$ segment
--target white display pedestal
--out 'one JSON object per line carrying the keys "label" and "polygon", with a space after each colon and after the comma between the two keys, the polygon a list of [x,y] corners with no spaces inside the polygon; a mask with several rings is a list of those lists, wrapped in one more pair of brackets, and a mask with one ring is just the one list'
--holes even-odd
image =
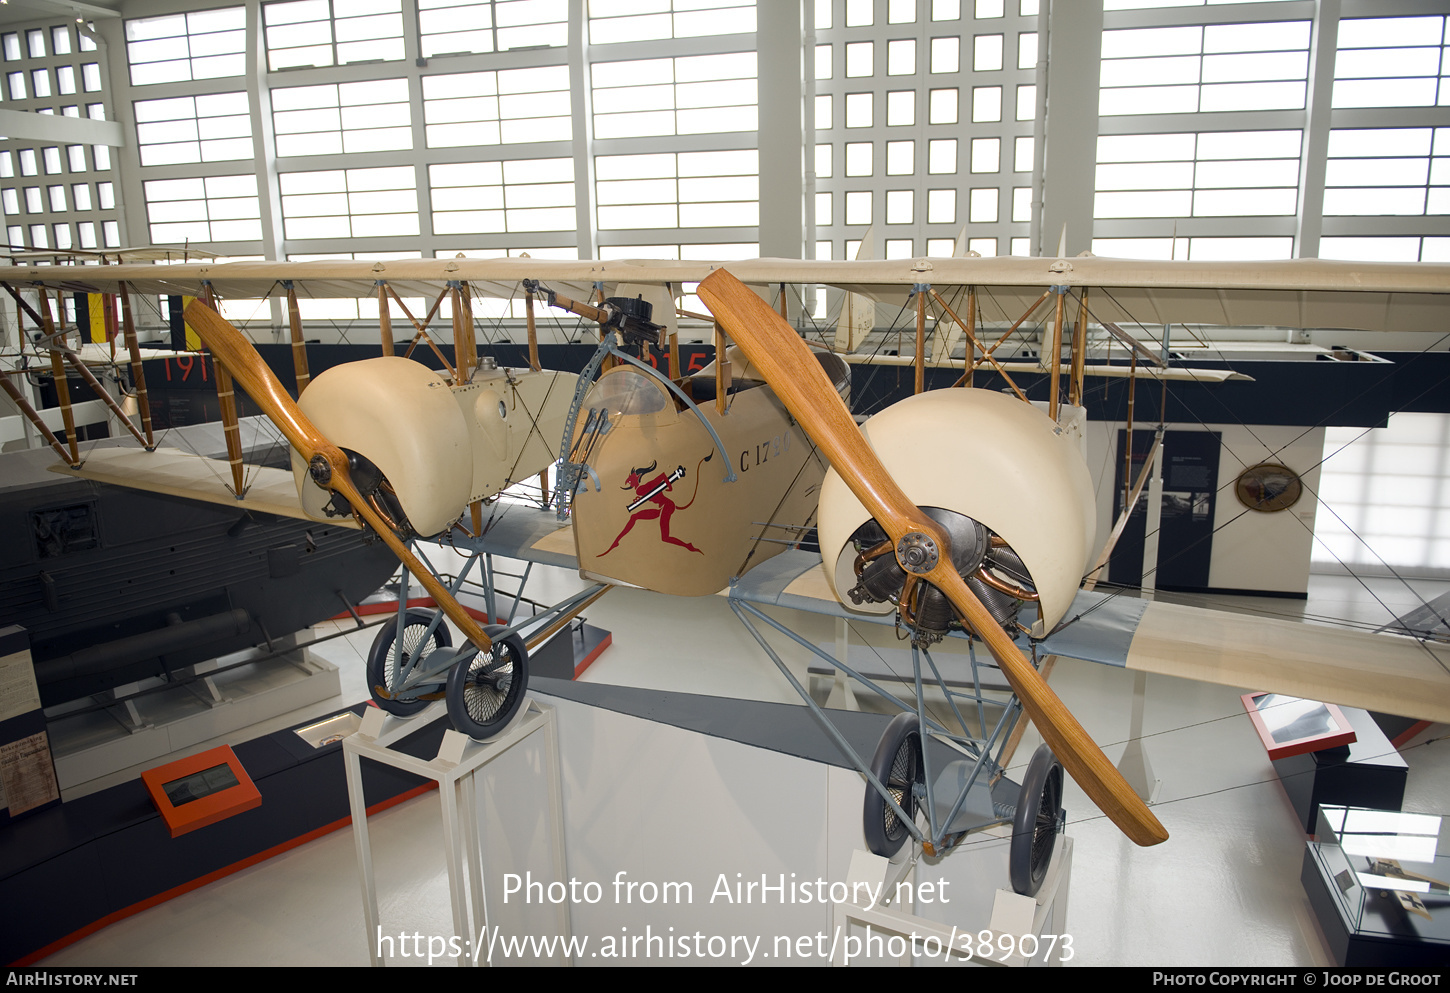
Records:
{"label": "white display pedestal", "polygon": [[[834,933],[845,937],[834,945],[833,966],[849,965],[853,956],[863,964],[880,965],[891,963],[893,950],[903,953],[894,957],[898,965],[964,963],[992,966],[1060,966],[1070,952],[1070,944],[1058,951],[1056,939],[1066,932],[1066,912],[1072,857],[1072,838],[1059,835],[1049,867],[1035,899],[1004,889],[996,890],[988,929],[964,932],[958,927],[935,921],[894,906],[866,907],[847,903],[834,905]],[[870,892],[893,892],[897,883],[911,876],[912,865],[903,859],[891,860],[857,849],[852,856],[848,885],[864,883]],[[1030,935],[1035,939],[1024,948],[1023,937]],[[851,925],[866,925],[866,935]],[[989,956],[978,953],[984,946],[992,951]]]}
{"label": "white display pedestal", "polygon": [[[488,928],[483,865],[484,842],[480,836],[475,775],[489,763],[537,732],[543,732],[543,766],[546,771],[554,866],[561,877],[566,875],[559,748],[553,707],[528,699],[508,727],[488,742],[477,742],[451,729],[446,732],[436,757],[426,760],[395,751],[391,745],[447,713],[441,700],[411,719],[392,718],[376,707],[368,707],[361,728],[342,742],[362,890],[366,934],[372,966],[383,966],[378,940],[380,921],[359,761],[364,757],[438,782],[443,815],[444,840],[455,936],[478,936]],[[571,932],[569,905],[560,903],[556,913],[557,933],[567,938]],[[463,954],[456,959],[460,966],[486,962],[485,954]],[[559,964],[572,964],[564,957],[561,943]]]}

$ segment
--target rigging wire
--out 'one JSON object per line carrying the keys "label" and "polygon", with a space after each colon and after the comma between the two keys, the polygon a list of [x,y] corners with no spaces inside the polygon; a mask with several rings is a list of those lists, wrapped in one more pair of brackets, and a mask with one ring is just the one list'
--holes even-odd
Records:
{"label": "rigging wire", "polygon": [[[1326,425],[1330,418],[1376,388],[1394,373],[1391,371],[1359,393],[1352,396],[1333,411],[1326,415],[1316,424],[1306,428],[1291,440],[1278,448],[1273,448],[1259,437],[1253,430],[1251,426],[1244,423],[1235,416],[1230,422],[1244,428],[1269,454],[1268,458],[1273,458],[1296,441],[1300,440],[1311,431]],[[1387,563],[1383,559],[1358,533],[1353,530],[1333,508],[1319,500],[1318,495],[1305,484],[1304,488],[1323,506],[1380,561],[1383,566],[1415,596],[1419,599],[1422,606],[1429,606],[1418,592],[1414,590],[1410,583]],[[1164,565],[1177,559],[1186,554],[1195,547],[1208,539],[1249,512],[1247,508],[1229,520],[1215,527],[1208,535],[1202,536],[1176,552],[1166,560],[1162,560],[1152,568],[1143,572],[1145,577],[1152,575]],[[1345,569],[1346,573],[1359,582],[1376,602],[1380,604],[1391,617],[1395,616],[1393,611],[1369,588],[1357,574],[1344,563],[1322,539],[1315,538],[1319,543],[1334,556],[1337,562]],[[1437,339],[1419,353],[1410,362],[1404,363],[1406,367],[1422,356],[1432,351],[1443,342],[1450,338],[1450,334],[1446,334]],[[1400,409],[1408,406],[1444,382],[1447,376],[1438,381],[1430,387],[1404,402]],[[1203,421],[1191,405],[1183,402],[1181,405],[1192,414],[1202,428],[1208,429],[1207,423]],[[1246,467],[1250,464],[1227,446],[1222,446],[1241,464]],[[1227,407],[1219,397],[1210,389],[1206,393],[1221,407],[1228,411]],[[1111,292],[1104,290],[1105,294],[1125,313],[1130,313],[1120,302],[1113,298]],[[1439,659],[1425,646],[1427,651],[1438,664],[1450,671],[1450,666]],[[1306,471],[1311,471],[1324,463],[1332,455],[1323,457]],[[1177,399],[1174,391],[1165,381],[1164,390],[1167,395]],[[1313,528],[1295,516],[1296,523],[1313,533]],[[1227,490],[1232,484],[1226,483],[1217,489],[1216,494],[1220,494]],[[1090,318],[1097,319],[1100,324],[1104,322],[1092,313],[1092,308],[1088,306],[1087,311]],[[1092,610],[1101,605],[1101,603],[1077,616],[1084,616]],[[1160,422],[1166,415],[1166,411],[1159,411]],[[1134,319],[1135,324],[1146,331],[1141,322]],[[1370,429],[1366,429],[1355,440],[1367,434]],[[1343,446],[1333,454],[1343,450],[1351,442]],[[1229,363],[1232,372],[1232,364]],[[1118,595],[1114,593],[1110,597]],[[1423,646],[1424,641],[1420,639]]]}
{"label": "rigging wire", "polygon": [[[903,303],[896,316],[881,335],[875,348],[864,364],[871,367],[875,364],[868,360],[879,356],[889,337],[893,331],[898,331],[902,321],[903,315],[907,314],[910,307],[910,296],[907,302]],[[871,385],[884,366],[874,365],[859,393],[863,396],[869,395]],[[877,412],[873,410],[853,411],[855,413],[871,414]]]}
{"label": "rigging wire", "polygon": [[[1317,493],[1301,481],[1305,490],[1338,521],[1377,558],[1398,582],[1419,601],[1421,606],[1429,608],[1429,604],[1404,576],[1387,563],[1369,543],[1351,527],[1344,520],[1332,507],[1320,500]],[[1164,565],[1177,559],[1186,554],[1193,548],[1210,538],[1219,531],[1251,512],[1251,508],[1246,508],[1231,519],[1216,527],[1207,535],[1201,537],[1185,546],[1167,560],[1161,561],[1151,569],[1144,571],[1144,577],[1152,575]],[[1364,582],[1363,578],[1357,575],[1321,537],[1314,539],[1331,554],[1339,565],[1345,569],[1346,573],[1356,580],[1365,590],[1386,612],[1392,619],[1398,615]],[[1426,639],[1412,634],[1433,660],[1450,674],[1450,665],[1429,649]],[[1449,374],[1417,395],[1405,401],[1402,406],[1409,406],[1421,397],[1435,389],[1450,378]],[[1324,461],[1354,442],[1350,441],[1330,455],[1322,458],[1306,471],[1312,471],[1322,465]],[[1189,405],[1184,404],[1185,409],[1193,413],[1200,426],[1207,430],[1208,426]],[[1313,536],[1313,527],[1295,515],[1293,519]],[[1268,446],[1257,437],[1249,426],[1240,424],[1268,450]],[[1247,467],[1248,463],[1234,453],[1232,449],[1228,449],[1240,463]],[[1365,436],[1372,428],[1366,428],[1354,441]],[[1216,492],[1220,493],[1228,489],[1230,484],[1227,483]],[[1271,451],[1270,458],[1274,457],[1283,448]],[[1450,334],[1438,340],[1433,344],[1438,344]],[[1304,433],[1296,437],[1302,438]],[[1172,395],[1171,388],[1168,394]]]}

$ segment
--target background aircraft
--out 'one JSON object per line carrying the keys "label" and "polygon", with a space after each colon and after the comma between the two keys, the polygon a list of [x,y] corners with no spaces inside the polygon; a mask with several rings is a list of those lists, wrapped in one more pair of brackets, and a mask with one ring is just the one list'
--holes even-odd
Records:
{"label": "background aircraft", "polygon": [[[258,433],[254,418],[242,424],[250,459],[273,458],[264,475],[252,470],[253,499],[240,504],[226,493],[220,476],[210,477],[217,499],[210,501],[44,471],[57,460],[49,450],[36,449],[0,455],[5,485],[0,491],[0,529],[6,554],[0,570],[0,617],[27,628],[43,704],[48,707],[160,675],[169,683],[182,680],[188,666],[273,642],[346,609],[374,592],[396,568],[394,557],[378,544],[366,542],[350,519],[319,524],[274,512],[272,501],[261,499],[272,478],[284,484],[270,491],[297,502],[285,470],[286,448],[270,450],[273,432]],[[226,452],[217,424],[181,429],[171,440],[213,456]],[[87,461],[102,470],[108,456],[133,454],[135,450],[112,440],[87,452]]]}

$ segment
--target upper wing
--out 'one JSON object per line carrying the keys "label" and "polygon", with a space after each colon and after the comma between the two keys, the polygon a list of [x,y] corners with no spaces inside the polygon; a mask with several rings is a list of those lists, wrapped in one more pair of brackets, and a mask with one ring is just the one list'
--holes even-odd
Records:
{"label": "upper wing", "polygon": [[541,280],[584,298],[593,283],[693,283],[724,267],[749,285],[823,283],[881,299],[898,300],[915,284],[982,287],[1001,310],[1021,313],[1048,287],[1090,288],[1093,321],[1346,328],[1376,331],[1419,331],[1439,328],[1437,314],[1450,290],[1450,264],[1341,262],[1314,259],[1242,262],[1146,261],[1083,257],[1068,259],[1001,257],[844,261],[761,259],[740,261],[477,259],[410,259],[386,261],[259,262],[94,266],[15,266],[6,278],[11,284],[114,293],[121,281],[144,293],[198,295],[204,280],[223,298],[251,299],[284,295],[280,280],[303,282],[308,296],[361,297],[376,295],[376,281],[385,280],[404,296],[428,295],[448,280],[463,280],[482,293],[510,298],[524,278]]}
{"label": "upper wing", "polygon": [[[1352,263],[1310,259],[1244,262],[1144,261],[1086,257],[1067,259],[1000,257],[797,264],[801,266],[830,267],[798,281],[827,283],[883,299],[900,299],[903,285],[909,281],[940,286],[973,285],[987,289],[995,307],[1013,315],[1024,311],[1051,285],[1090,290],[1091,319],[1096,322],[1197,323],[1215,325],[1347,328],[1374,331],[1435,330],[1435,314],[1450,291],[1450,265],[1426,263]],[[736,264],[727,266],[741,279],[747,278]]]}
{"label": "upper wing", "polygon": [[[625,265],[616,276],[603,274],[604,267],[619,268],[616,263],[507,259],[407,259],[383,261],[334,260],[310,262],[256,261],[162,265],[58,266],[17,266],[3,275],[4,281],[20,286],[44,286],[71,291],[116,293],[123,282],[133,291],[146,294],[200,296],[205,284],[221,299],[255,299],[286,296],[285,280],[294,282],[302,296],[327,298],[375,298],[379,281],[386,281],[401,297],[433,296],[450,281],[466,281],[476,293],[507,298],[521,294],[519,283],[525,278],[542,280],[587,299],[594,281],[622,282],[639,269]],[[663,282],[675,277],[664,275],[644,281]]]}

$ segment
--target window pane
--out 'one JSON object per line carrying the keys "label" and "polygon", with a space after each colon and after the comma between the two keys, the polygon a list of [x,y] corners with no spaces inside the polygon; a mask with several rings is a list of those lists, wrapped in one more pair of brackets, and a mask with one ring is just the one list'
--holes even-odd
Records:
{"label": "window pane", "polygon": [[932,38],[931,45],[931,61],[930,72],[935,73],[957,73],[960,67],[959,56],[960,40],[956,37]]}
{"label": "window pane", "polygon": [[974,58],[973,69],[978,72],[999,70],[1003,68],[1003,35],[979,35],[974,38]]}

